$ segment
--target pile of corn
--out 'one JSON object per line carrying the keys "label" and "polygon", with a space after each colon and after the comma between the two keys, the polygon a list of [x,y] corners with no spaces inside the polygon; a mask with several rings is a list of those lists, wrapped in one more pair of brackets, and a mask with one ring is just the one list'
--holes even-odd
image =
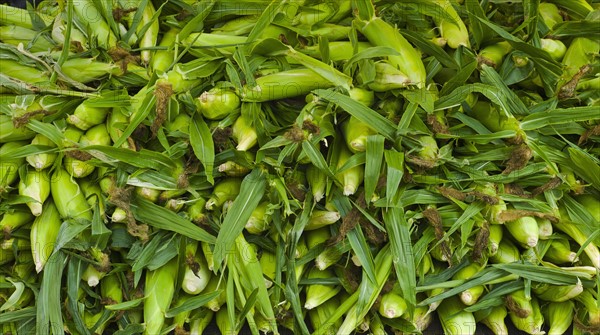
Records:
{"label": "pile of corn", "polygon": [[423,334],[437,315],[446,334],[472,334],[487,327],[495,334],[508,334],[507,323],[528,334],[600,333],[600,89],[600,3],[583,0],[516,1],[438,0],[379,1],[315,0],[251,1],[241,0],[45,0],[24,10],[0,5],[0,323],[3,334],[199,334],[215,323],[221,334],[284,332],[285,327],[297,334]]}

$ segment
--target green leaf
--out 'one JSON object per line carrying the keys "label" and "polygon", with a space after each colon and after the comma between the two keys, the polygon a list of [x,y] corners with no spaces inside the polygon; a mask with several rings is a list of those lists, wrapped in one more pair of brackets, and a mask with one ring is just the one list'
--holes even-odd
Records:
{"label": "green leaf", "polygon": [[493,264],[492,267],[497,268],[535,282],[551,284],[552,285],[572,285],[576,284],[579,279],[585,285],[586,280],[588,282],[592,280],[593,276],[582,272],[565,271],[564,269],[547,267],[531,264],[507,263],[509,264]]}
{"label": "green leaf", "polygon": [[67,273],[67,299],[68,303],[66,305],[67,310],[74,323],[77,330],[82,334],[89,335],[90,333],[83,320],[83,316],[78,306],[78,299],[79,285],[81,285],[81,274],[84,269],[82,259],[70,258]]}
{"label": "green leaf", "polygon": [[378,135],[367,136],[365,171],[364,183],[365,193],[365,201],[369,203],[375,191],[380,175],[384,152],[384,137]]}
{"label": "green leaf", "polygon": [[136,219],[143,223],[148,224],[156,228],[172,231],[196,240],[211,243],[215,243],[215,238],[203,229],[173,212],[163,207],[157,205],[140,197],[136,197],[134,201],[131,204],[131,209]]}
{"label": "green leaf", "polygon": [[212,135],[207,125],[200,116],[196,115],[193,119],[189,129],[190,133],[190,143],[196,156],[204,166],[207,179],[211,184],[214,184],[214,179],[213,175],[215,160],[215,153]]}
{"label": "green leaf", "polygon": [[45,265],[39,293],[37,301],[36,326],[36,333],[42,335],[51,334],[60,334],[64,333],[62,313],[61,286],[61,280],[66,258],[65,254],[59,251],[52,254]]}
{"label": "green leaf", "polygon": [[374,283],[376,283],[375,268],[373,257],[371,253],[370,249],[364,236],[359,224],[346,235],[355,254],[358,258],[366,275],[367,278]]}
{"label": "green leaf", "polygon": [[260,170],[256,169],[246,176],[242,182],[240,192],[229,209],[221,226],[215,244],[214,255],[215,270],[219,269],[226,255],[233,250],[236,238],[242,231],[252,212],[257,206],[263,197],[266,187],[266,179],[264,173]]}
{"label": "green leaf", "polygon": [[386,150],[384,154],[386,163],[388,165],[387,172],[386,193],[387,205],[391,206],[392,203],[400,186],[400,183],[403,177],[404,173],[404,153],[393,150]]}
{"label": "green leaf", "polygon": [[568,150],[570,158],[573,163],[570,167],[575,173],[579,175],[587,182],[591,184],[591,186],[597,190],[600,190],[600,160],[586,152],[576,147],[569,147]]}
{"label": "green leaf", "polygon": [[170,309],[165,313],[165,317],[170,318],[175,316],[179,314],[198,309],[213,299],[219,296],[223,292],[220,290],[212,292],[203,294],[189,298],[185,302],[178,306]]}
{"label": "green leaf", "polygon": [[571,108],[550,110],[529,115],[524,118],[521,122],[521,129],[526,130],[535,130],[546,127],[556,125],[565,124],[573,122],[586,122],[600,119],[600,114],[597,106],[588,106],[584,107],[575,107]]}
{"label": "green leaf", "polygon": [[402,291],[402,295],[408,304],[410,313],[412,313],[416,305],[416,269],[413,254],[412,244],[410,230],[410,225],[405,218],[403,209],[399,208],[389,208],[384,214],[384,219],[389,237],[394,266],[400,287]]}
{"label": "green leaf", "polygon": [[129,310],[134,308],[140,305],[144,299],[145,298],[137,298],[139,299],[134,299],[132,300],[110,305],[105,305],[105,308],[108,310],[114,311]]}

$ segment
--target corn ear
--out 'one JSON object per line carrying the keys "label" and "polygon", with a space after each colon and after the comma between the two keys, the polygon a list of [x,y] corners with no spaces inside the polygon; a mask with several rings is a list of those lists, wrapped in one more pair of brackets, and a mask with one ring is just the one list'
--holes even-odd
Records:
{"label": "corn ear", "polygon": [[469,37],[469,33],[463,21],[454,8],[450,0],[433,0],[432,2],[438,5],[445,15],[450,17],[452,20],[445,19],[443,15],[433,17],[439,27],[442,38],[446,41],[448,46],[454,49],[458,48],[460,46],[470,47]]}
{"label": "corn ear", "polygon": [[88,203],[77,182],[73,179],[71,177],[67,171],[59,167],[55,171],[50,182],[51,186],[51,194],[57,208],[62,218],[67,219],[67,218],[92,220],[92,213],[91,208]]}
{"label": "corn ear", "polygon": [[571,251],[570,245],[568,240],[563,238],[552,239],[547,251],[544,255],[544,259],[557,264],[573,263],[579,260],[575,251]]}
{"label": "corn ear", "polygon": [[563,302],[552,302],[546,305],[545,313],[545,317],[548,322],[549,328],[547,335],[557,335],[566,334],[573,321],[575,308],[574,301],[568,300]]}
{"label": "corn ear", "polygon": [[[21,165],[25,162],[25,158],[18,158],[14,159],[3,159],[0,163],[0,193],[7,190],[10,185],[15,182],[18,178],[18,170]],[[4,155],[9,153],[13,150],[17,149],[25,145],[25,142],[15,141],[6,143],[0,146],[0,155]]]}
{"label": "corn ear", "polygon": [[315,230],[332,224],[338,221],[341,217],[340,213],[336,211],[320,210],[313,210],[308,222],[304,229],[306,231]]}
{"label": "corn ear", "polygon": [[527,248],[532,248],[536,246],[538,242],[539,238],[539,227],[537,222],[534,217],[523,217],[513,221],[506,222],[505,225],[508,231],[512,236],[517,241],[523,246]]}
{"label": "corn ear", "polygon": [[227,201],[234,200],[240,192],[241,183],[241,179],[237,178],[228,178],[223,180],[216,184],[213,190],[213,193],[210,198],[206,201],[205,208],[209,210],[213,210],[220,207]]}
{"label": "corn ear", "polygon": [[327,175],[322,171],[318,168],[311,164],[306,171],[306,176],[307,182],[313,195],[315,202],[320,202],[324,198],[327,184]]}
{"label": "corn ear", "polygon": [[197,315],[192,315],[190,323],[190,330],[189,335],[203,335],[204,331],[212,321],[214,314],[212,310],[203,309],[199,309]]}
{"label": "corn ear", "polygon": [[373,45],[392,48],[400,54],[399,56],[388,56],[388,62],[403,73],[406,74],[410,81],[410,84],[420,87],[424,87],[426,80],[426,74],[425,67],[422,61],[419,53],[400,33],[397,29],[381,19],[377,17],[373,17],[368,20],[355,19],[355,23],[361,32]]}
{"label": "corn ear", "polygon": [[502,305],[498,306],[492,307],[488,314],[484,318],[479,318],[478,315],[484,311],[479,311],[474,313],[476,317],[479,321],[485,325],[496,335],[508,335],[509,333],[505,321],[508,313],[506,307]]}
{"label": "corn ear", "polygon": [[368,136],[376,134],[368,125],[360,121],[356,118],[350,115],[350,118],[344,123],[343,127],[344,135],[345,133],[346,144],[351,151],[355,153],[360,152],[364,152],[366,149],[366,142]]}
{"label": "corn ear", "polygon": [[[364,176],[364,168],[360,165],[345,170],[336,174],[336,177],[340,183],[341,183],[344,195],[348,196],[354,194],[362,183]],[[340,151],[337,166],[338,169],[342,167],[352,156],[352,154],[349,149],[345,146],[340,146]]]}
{"label": "corn ear", "polygon": [[547,301],[556,302],[561,302],[572,299],[582,293],[584,289],[581,281],[578,279],[576,284],[570,285],[554,285],[543,283],[532,287],[532,291],[535,293],[537,298]]}
{"label": "corn ear", "polygon": [[251,215],[247,223],[246,222],[245,228],[249,233],[254,234],[259,234],[265,231],[269,228],[270,218],[266,213],[269,203],[265,201],[261,203],[253,210]]}
{"label": "corn ear", "polygon": [[81,279],[87,283],[89,287],[94,287],[98,285],[103,277],[107,274],[106,273],[98,270],[99,269],[96,269],[94,265],[90,264],[89,264],[82,274]]}
{"label": "corn ear", "polygon": [[407,304],[403,297],[393,291],[391,291],[381,296],[381,299],[379,309],[379,314],[387,318],[395,318],[399,317],[403,315],[407,309]]}
{"label": "corn ear", "polygon": [[238,331],[235,327],[235,325],[231,324],[228,313],[228,309],[236,307],[230,306],[225,305],[215,313],[215,318],[217,326],[219,330],[221,335],[237,335]]}
{"label": "corn ear", "polygon": [[144,334],[150,335],[159,334],[164,324],[165,318],[165,313],[169,307],[173,298],[176,283],[178,263],[176,258],[159,268],[146,274],[144,309],[144,315],[145,329]]}
{"label": "corn ear", "polygon": [[275,73],[256,78],[256,86],[250,87],[246,85],[243,90],[242,96],[242,100],[247,101],[262,102],[282,99],[305,95],[316,89],[324,89],[333,86],[333,84],[310,69],[295,69]]}
{"label": "corn ear", "polygon": [[489,249],[488,247],[489,252],[489,256],[495,256],[498,251],[500,242],[502,241],[504,229],[502,225],[498,225],[494,224],[495,225],[489,225]]}
{"label": "corn ear", "polygon": [[487,46],[480,51],[478,58],[479,63],[482,63],[492,67],[497,68],[501,65],[504,58],[512,49],[511,45],[507,41],[503,41]]}
{"label": "corn ear", "polygon": [[115,304],[123,302],[123,293],[121,283],[118,278],[117,274],[110,274],[102,279],[100,283],[101,294],[104,301],[108,304]]}
{"label": "corn ear", "polygon": [[254,127],[250,119],[242,115],[240,115],[236,120],[232,128],[232,135],[237,143],[236,149],[239,151],[246,151],[250,149],[256,145],[258,136]]}
{"label": "corn ear", "polygon": [[31,197],[34,201],[26,203],[34,216],[39,216],[42,212],[42,207],[44,202],[48,197],[50,193],[50,182],[48,173],[45,171],[41,171],[33,170],[26,173],[24,178],[20,180],[19,187],[19,195]]}
{"label": "corn ear", "polygon": [[437,309],[438,316],[439,316],[445,334],[450,335],[456,335],[475,334],[476,324],[475,318],[472,313],[464,311],[465,306],[460,301],[457,297],[451,297],[443,300]]}
{"label": "corn ear", "polygon": [[[54,162],[58,155],[59,154],[53,153],[41,153],[39,154],[28,155],[26,158],[27,162],[33,167],[38,170],[42,170],[47,168],[51,166]],[[32,139],[31,144],[34,145],[44,145],[52,147],[56,147],[56,144],[46,137],[40,134],[38,134]]]}
{"label": "corn ear", "polygon": [[546,333],[542,330],[543,320],[543,316],[540,309],[537,299],[535,297],[531,297],[531,300],[527,302],[527,308],[531,311],[529,315],[525,317],[520,317],[515,313],[509,309],[509,316],[515,327],[520,330],[532,335],[541,335]]}
{"label": "corn ear", "polygon": [[67,122],[75,126],[80,129],[85,131],[94,126],[103,123],[107,116],[109,112],[109,108],[96,107],[90,106],[85,101],[78,105],[73,113],[67,117]]}
{"label": "corn ear", "polygon": [[500,263],[498,264],[511,263],[516,262],[520,260],[520,253],[517,247],[509,240],[505,238],[499,243],[497,253],[489,258],[492,263]]}
{"label": "corn ear", "polygon": [[546,26],[551,29],[557,24],[563,22],[563,17],[562,17],[558,8],[555,4],[546,2],[544,2],[539,4],[538,9],[541,17]]}
{"label": "corn ear", "polygon": [[175,43],[177,35],[179,32],[179,30],[175,28],[171,28],[170,30],[163,34],[162,38],[158,46],[168,48],[165,50],[157,50],[151,59],[150,65],[154,72],[164,72],[168,70],[168,69],[174,61],[174,50],[171,49]]}
{"label": "corn ear", "polygon": [[219,120],[224,118],[240,107],[241,103],[240,99],[233,91],[219,88],[214,88],[201,94],[196,100],[196,105],[199,112],[206,118],[212,120]]}
{"label": "corn ear", "polygon": [[13,211],[9,211],[5,212],[0,222],[0,228],[5,237],[8,238],[14,230],[31,222],[34,220],[34,216],[32,215],[31,211],[24,207],[16,207]]}
{"label": "corn ear", "polygon": [[597,293],[593,290],[588,288],[575,298],[579,303],[583,305],[583,309],[587,312],[587,325],[592,327],[596,329],[600,329],[600,303],[595,295]]}
{"label": "corn ear", "polygon": [[197,243],[188,243],[186,246],[186,264],[182,286],[182,289],[187,293],[193,295],[200,294],[207,286],[212,275],[200,250],[197,250]]}
{"label": "corn ear", "polygon": [[[310,310],[317,307],[321,305],[338,294],[341,289],[341,286],[336,286],[317,284],[312,284],[307,286],[306,293],[306,298],[304,306],[306,309]],[[320,270],[314,266],[308,273],[308,279],[314,279],[333,278],[334,274],[329,270]]]}
{"label": "corn ear", "polygon": [[35,219],[32,225],[30,233],[31,246],[31,250],[35,267],[37,273],[41,272],[44,266],[51,255],[55,244],[62,221],[59,213],[51,198],[44,203],[42,214]]}
{"label": "corn ear", "polygon": [[541,240],[547,240],[552,236],[553,232],[553,226],[550,220],[543,218],[536,218],[536,220],[538,224],[538,238]]}

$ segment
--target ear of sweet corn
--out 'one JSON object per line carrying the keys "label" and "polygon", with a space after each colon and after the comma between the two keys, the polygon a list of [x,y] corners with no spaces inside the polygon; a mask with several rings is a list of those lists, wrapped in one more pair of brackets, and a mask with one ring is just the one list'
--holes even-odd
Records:
{"label": "ear of sweet corn", "polygon": [[399,56],[388,56],[388,62],[406,75],[409,79],[411,84],[420,87],[424,87],[426,80],[426,74],[425,67],[422,61],[419,53],[401,34],[397,29],[381,19],[377,17],[373,17],[368,20],[364,20],[356,18],[354,22],[359,28],[361,33],[375,46],[390,47],[399,53]]}
{"label": "ear of sweet corn", "polygon": [[579,260],[576,252],[572,251],[568,240],[564,238],[559,238],[551,240],[549,247],[544,255],[544,259],[557,264],[573,263]]}
{"label": "ear of sweet corn", "polygon": [[315,230],[332,224],[338,221],[341,217],[340,213],[336,211],[320,210],[313,210],[308,222],[304,229],[306,231]]}
{"label": "ear of sweet corn", "polygon": [[215,318],[217,326],[219,330],[221,335],[237,335],[239,331],[235,327],[235,325],[231,324],[228,313],[228,309],[236,308],[232,306],[223,305],[221,309],[218,310],[215,314]]}
{"label": "ear of sweet corn", "polygon": [[78,105],[73,113],[67,117],[67,122],[75,126],[80,129],[85,131],[94,126],[103,123],[107,116],[109,112],[110,108],[96,107],[91,106],[85,101]]}
{"label": "ear of sweet corn", "polygon": [[206,288],[205,287],[205,292],[208,293],[214,292],[221,289],[221,294],[211,300],[212,301],[207,302],[206,307],[210,309],[211,311],[215,312],[219,311],[226,300],[225,290],[224,288],[226,280],[225,276],[220,277],[218,276],[212,276]]}
{"label": "ear of sweet corn", "polygon": [[[476,303],[481,296],[484,292],[484,285],[478,285],[468,289],[460,293],[460,299],[465,305],[470,306]],[[453,279],[458,280],[465,280],[469,279],[478,273],[482,270],[482,266],[476,263],[473,263],[463,268],[454,275]]]}
{"label": "ear of sweet corn", "polygon": [[403,315],[407,309],[407,305],[406,302],[402,296],[393,291],[383,294],[381,297],[379,308],[379,314],[387,318],[395,318],[399,317]]}
{"label": "ear of sweet corn", "polygon": [[100,283],[101,295],[106,304],[115,304],[123,302],[123,292],[120,281],[117,274],[113,273],[103,278]]}
{"label": "ear of sweet corn", "polygon": [[168,69],[174,61],[174,50],[171,49],[175,43],[179,30],[175,28],[171,28],[170,30],[163,34],[162,38],[158,46],[168,48],[165,50],[157,50],[151,59],[150,65],[152,69],[156,72],[164,72],[168,70]]}
{"label": "ear of sweet corn", "polygon": [[89,287],[96,287],[104,277],[106,273],[98,270],[93,264],[89,264],[82,274],[81,279],[87,283]]}
{"label": "ear of sweet corn", "polygon": [[566,334],[569,328],[573,322],[575,307],[574,302],[570,300],[562,302],[551,302],[545,306],[545,318],[549,325],[549,329],[546,335],[553,335]]}
{"label": "ear of sweet corn", "polygon": [[489,256],[494,256],[498,251],[500,242],[502,241],[504,228],[503,229],[503,225],[492,224],[494,225],[489,225],[489,246],[488,250],[489,252]]}
{"label": "ear of sweet corn", "polygon": [[193,295],[200,294],[207,286],[212,275],[201,252],[198,248],[198,243],[188,243],[186,246],[186,263],[184,272],[184,276],[182,284],[182,289],[187,293]]}
{"label": "ear of sweet corn", "polygon": [[63,74],[72,79],[85,84],[102,78],[111,75],[116,75],[120,74],[121,70],[116,64],[101,62],[91,58],[73,58],[65,61],[60,68]]}
{"label": "ear of sweet corn", "polygon": [[456,335],[475,334],[476,324],[475,318],[472,313],[464,311],[465,305],[463,305],[457,297],[449,297],[451,298],[444,299],[436,310],[440,319],[445,334],[450,335]]}
{"label": "ear of sweet corn", "polygon": [[324,270],[336,263],[342,258],[343,254],[336,246],[327,246],[315,259],[315,266],[320,270]]}
{"label": "ear of sweet corn", "polygon": [[31,212],[26,206],[13,208],[15,210],[5,212],[0,222],[0,228],[5,237],[9,237],[14,230],[31,222],[35,219]]}
{"label": "ear of sweet corn", "polygon": [[259,234],[265,231],[269,228],[270,216],[266,214],[269,203],[265,201],[260,203],[253,211],[248,221],[245,226],[246,231],[252,234]]}
{"label": "ear of sweet corn", "polygon": [[342,127],[345,135],[346,144],[351,151],[355,153],[360,152],[364,152],[366,149],[366,142],[368,136],[376,134],[377,133],[367,125],[356,118],[350,115],[350,118],[346,121]]}
{"label": "ear of sweet corn", "polygon": [[191,316],[190,325],[190,330],[189,335],[202,335],[212,320],[215,313],[211,310],[202,308],[203,309],[199,309],[197,313]]}
{"label": "ear of sweet corn", "polygon": [[487,46],[480,51],[478,56],[479,62],[495,68],[497,68],[501,65],[504,58],[512,49],[511,45],[507,41],[503,41]]}
{"label": "ear of sweet corn", "polygon": [[[341,289],[341,287],[337,285],[336,286],[317,284],[312,284],[307,286],[306,291],[306,298],[304,306],[306,309],[310,310],[317,307],[321,305],[338,294]],[[320,270],[314,266],[308,273],[308,279],[315,279],[334,278],[334,273],[327,269],[325,270]]]}
{"label": "ear of sweet corn", "polygon": [[58,167],[53,174],[50,182],[51,194],[57,208],[62,218],[67,219],[71,218],[78,219],[92,220],[92,213],[91,208],[88,203],[77,182],[72,178],[68,172],[60,167]]}
{"label": "ear of sweet corn", "polygon": [[487,326],[496,335],[509,335],[508,329],[505,322],[508,313],[506,307],[502,305],[498,306],[492,307],[488,314],[484,317],[480,318],[477,316],[484,311],[475,312],[476,319],[480,322]]}
{"label": "ear of sweet corn", "polygon": [[537,298],[547,301],[556,302],[561,302],[572,299],[582,293],[584,289],[581,281],[578,279],[576,284],[570,285],[553,285],[545,283],[533,286],[532,290],[536,295]]}
{"label": "ear of sweet corn", "polygon": [[146,276],[144,292],[145,296],[144,305],[144,314],[145,330],[143,334],[152,335],[160,333],[165,321],[165,313],[168,309],[174,296],[178,267],[177,258],[174,258],[163,266],[153,271],[146,272]]}
{"label": "ear of sweet corn", "polygon": [[[140,37],[138,41],[138,45],[140,49],[155,47],[157,43],[156,44],[159,31],[159,23],[158,18],[152,20],[153,15],[155,14],[155,10],[154,6],[151,2],[147,2],[143,12],[141,20],[136,33],[140,34],[145,26],[148,25],[147,29]],[[150,63],[153,52],[152,50],[143,50],[140,52],[140,56],[142,63],[146,64]]]}
{"label": "ear of sweet corn", "polygon": [[337,329],[341,326],[341,320],[337,320],[333,323],[329,324],[325,324],[329,318],[333,315],[340,304],[339,297],[335,296],[317,307],[308,311],[308,315],[312,325],[314,329],[326,329],[323,333],[325,335],[332,335],[336,334]]}
{"label": "ear of sweet corn", "polygon": [[256,145],[258,136],[255,128],[252,121],[247,117],[240,115],[236,120],[232,128],[232,136],[237,143],[236,149],[239,151],[246,151],[250,149]]}
{"label": "ear of sweet corn", "polygon": [[[432,2],[438,5],[443,14],[433,17],[440,30],[441,37],[446,41],[448,46],[454,49],[458,48],[460,46],[470,47],[469,37],[469,33],[463,21],[449,0],[433,0]],[[445,16],[447,16],[453,20],[446,19]]]}
{"label": "ear of sweet corn", "polygon": [[31,245],[31,250],[33,257],[33,261],[35,264],[35,269],[37,273],[41,272],[44,266],[51,255],[57,238],[62,221],[59,213],[51,198],[44,203],[42,214],[36,218],[31,227],[30,235]]}
{"label": "ear of sweet corn", "polygon": [[315,202],[320,202],[324,198],[326,190],[327,182],[327,175],[323,171],[311,164],[306,171],[306,178]]}
{"label": "ear of sweet corn", "polygon": [[530,217],[526,216],[513,221],[506,222],[505,226],[514,239],[520,243],[523,246],[527,248],[532,248],[536,246],[538,242],[539,238],[539,227],[537,221],[534,217]]}
{"label": "ear of sweet corn", "polygon": [[528,308],[530,309],[531,313],[525,317],[519,317],[519,315],[509,310],[509,316],[515,327],[520,330],[532,335],[541,335],[546,333],[542,329],[544,319],[540,309],[540,307],[536,298],[532,297],[530,301],[527,302]]}
{"label": "ear of sweet corn", "polygon": [[50,194],[50,177],[46,171],[31,170],[33,171],[27,171],[23,179],[20,180],[19,187],[19,195],[31,197],[34,201],[26,203],[34,216],[39,216],[42,212],[43,204]]}
{"label": "ear of sweet corn", "polygon": [[97,41],[99,45],[106,49],[114,46],[116,42],[116,37],[108,25],[99,11],[91,0],[82,0],[73,2],[74,11],[80,19],[88,25],[89,31],[91,31],[92,35]]}
{"label": "ear of sweet corn", "polygon": [[516,262],[520,260],[520,253],[517,247],[508,239],[504,238],[499,244],[497,253],[489,258],[492,263],[509,263]]}
{"label": "ear of sweet corn", "polygon": [[278,72],[260,77],[255,79],[256,86],[251,87],[245,84],[242,95],[242,100],[247,101],[262,102],[282,99],[305,95],[316,89],[324,89],[333,86],[333,84],[310,69],[303,68]]}
{"label": "ear of sweet corn", "polygon": [[[362,183],[364,176],[364,167],[361,165],[360,165],[350,168],[336,174],[336,177],[341,184],[344,195],[348,196],[354,194]],[[348,148],[344,145],[343,145],[338,148],[340,148],[339,155],[337,163],[337,168],[340,169],[352,156],[352,154]]]}
{"label": "ear of sweet corn", "polygon": [[240,98],[231,90],[219,88],[214,88],[201,94],[196,100],[196,106],[199,112],[206,118],[212,120],[219,120],[224,118],[240,107],[241,103]]}
{"label": "ear of sweet corn", "polygon": [[[41,71],[34,67],[25,65],[13,60],[7,59],[0,59],[0,66],[4,75],[11,77],[30,84],[42,83],[49,82],[49,78],[46,73]],[[6,138],[11,134],[3,131],[10,129],[3,125],[0,139]],[[27,129],[18,131],[20,128],[14,129],[15,134],[11,136],[24,133],[35,134]],[[10,116],[4,115],[3,116],[10,120]],[[14,139],[18,141],[18,138]]]}
{"label": "ear of sweet corn", "polygon": [[555,4],[546,2],[544,2],[539,4],[538,8],[540,16],[547,27],[551,29],[557,24],[563,22],[563,17],[562,17],[558,8]]}
{"label": "ear of sweet corn", "polygon": [[216,184],[213,190],[213,193],[210,198],[206,201],[205,208],[209,210],[213,210],[220,207],[227,201],[234,200],[240,192],[241,182],[241,178],[228,178],[223,180]]}
{"label": "ear of sweet corn", "polygon": [[[42,170],[47,168],[51,166],[54,162],[58,155],[59,154],[53,153],[41,153],[39,154],[28,155],[26,158],[27,162],[33,167],[38,170]],[[34,145],[43,145],[52,147],[56,147],[56,144],[43,135],[39,134],[32,139],[31,144]]]}
{"label": "ear of sweet corn", "polygon": [[550,238],[552,236],[553,232],[553,227],[551,221],[547,219],[543,218],[536,218],[536,220],[538,224],[538,238],[541,240],[546,240]]}
{"label": "ear of sweet corn", "polygon": [[600,329],[600,303],[598,300],[597,293],[592,289],[586,287],[582,293],[575,298],[580,304],[580,309],[582,309],[586,312],[587,316],[587,320],[581,319],[579,320],[586,321],[585,324],[591,327],[596,329]]}
{"label": "ear of sweet corn", "polygon": [[[25,162],[25,158],[18,158],[16,159],[3,159],[0,163],[0,194],[4,191],[17,180],[18,176],[18,170],[21,165]],[[15,141],[6,143],[0,146],[0,155],[4,155],[10,152],[23,146],[27,142]]]}

